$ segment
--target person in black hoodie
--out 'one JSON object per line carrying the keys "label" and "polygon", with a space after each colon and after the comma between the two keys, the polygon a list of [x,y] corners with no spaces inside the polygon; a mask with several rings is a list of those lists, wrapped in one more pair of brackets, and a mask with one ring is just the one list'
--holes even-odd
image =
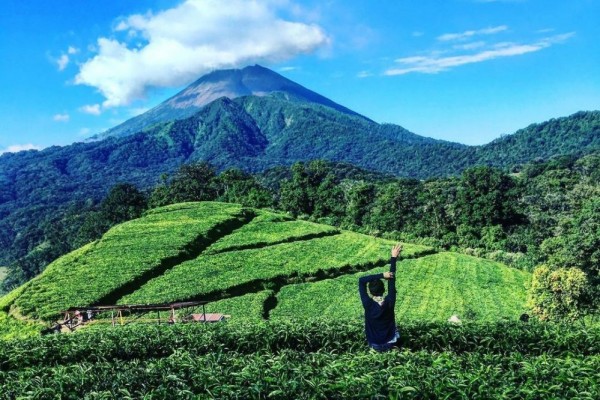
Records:
{"label": "person in black hoodie", "polygon": [[[385,351],[389,350],[396,345],[400,336],[395,321],[395,317],[394,310],[396,299],[395,274],[396,270],[396,261],[402,250],[401,244],[397,244],[392,249],[390,262],[391,266],[390,271],[379,274],[370,275],[359,278],[359,291],[362,303],[365,313],[365,331],[368,343],[374,349],[378,351]],[[385,288],[382,278],[388,280],[388,293],[384,298]],[[367,285],[371,295],[367,294]]]}

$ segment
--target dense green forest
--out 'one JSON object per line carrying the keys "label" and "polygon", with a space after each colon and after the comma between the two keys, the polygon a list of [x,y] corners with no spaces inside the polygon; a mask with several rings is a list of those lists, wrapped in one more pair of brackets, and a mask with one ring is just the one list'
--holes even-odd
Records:
{"label": "dense green forest", "polygon": [[217,200],[261,208],[272,208],[287,212],[296,217],[382,237],[430,245],[440,249],[457,251],[502,262],[513,267],[534,272],[533,292],[538,293],[531,305],[544,318],[575,317],[594,309],[596,305],[600,259],[600,153],[578,157],[560,157],[547,162],[530,163],[510,173],[490,167],[472,167],[456,177],[424,180],[402,179],[372,173],[344,164],[335,164],[320,160],[295,164],[289,168],[282,167],[254,176],[233,168],[219,173],[214,167],[204,162],[183,166],[171,176],[163,175],[160,184],[150,190],[142,192],[133,185],[125,183],[115,185],[99,204],[85,204],[54,216],[23,236],[22,251],[26,254],[11,266],[4,288],[9,289],[28,280],[43,270],[48,263],[65,253],[98,238],[113,225],[140,216],[146,209],[186,201]]}

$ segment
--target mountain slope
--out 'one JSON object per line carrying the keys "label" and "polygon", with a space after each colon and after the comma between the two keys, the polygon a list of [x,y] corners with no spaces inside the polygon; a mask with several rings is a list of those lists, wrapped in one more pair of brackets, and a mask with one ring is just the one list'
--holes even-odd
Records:
{"label": "mountain slope", "polygon": [[246,67],[242,69],[218,70],[205,75],[174,96],[145,113],[129,120],[95,137],[95,139],[101,139],[113,136],[122,137],[139,132],[157,123],[188,118],[210,103],[223,97],[233,99],[244,96],[266,96],[276,93],[289,101],[320,104],[350,115],[360,115],[346,108],[262,66],[256,65]]}

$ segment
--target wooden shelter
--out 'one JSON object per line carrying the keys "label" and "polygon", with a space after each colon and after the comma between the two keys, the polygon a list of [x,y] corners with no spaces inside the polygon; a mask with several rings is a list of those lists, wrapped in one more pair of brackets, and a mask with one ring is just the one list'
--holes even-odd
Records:
{"label": "wooden shelter", "polygon": [[203,323],[223,321],[228,315],[212,313],[206,313],[205,306],[209,301],[191,301],[189,302],[182,302],[141,305],[105,305],[81,307],[72,307],[62,312],[64,318],[56,324],[54,330],[59,331],[65,330],[72,331],[83,325],[101,323],[109,323],[113,326],[134,323],[167,323],[171,324],[185,322],[199,322]]}

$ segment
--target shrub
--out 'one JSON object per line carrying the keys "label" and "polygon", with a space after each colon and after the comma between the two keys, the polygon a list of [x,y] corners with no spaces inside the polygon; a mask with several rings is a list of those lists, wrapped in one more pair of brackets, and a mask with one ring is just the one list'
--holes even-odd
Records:
{"label": "shrub", "polygon": [[591,295],[591,286],[585,273],[577,268],[561,268],[553,269],[545,265],[541,265],[534,270],[529,298],[529,304],[535,314],[542,320],[555,320],[566,319],[573,320],[586,313]]}

